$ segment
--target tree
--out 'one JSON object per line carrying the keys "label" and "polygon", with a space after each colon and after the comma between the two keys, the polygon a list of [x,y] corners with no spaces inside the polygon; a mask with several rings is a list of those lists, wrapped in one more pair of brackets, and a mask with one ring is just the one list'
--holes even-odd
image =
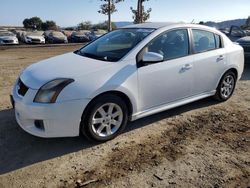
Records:
{"label": "tree", "polygon": [[42,23],[42,27],[41,25],[42,30],[57,30],[58,28],[55,22],[54,21],[50,21],[46,20],[48,21]]}
{"label": "tree", "polygon": [[111,31],[112,29],[111,14],[112,14],[117,11],[115,4],[121,2],[125,0],[100,0],[104,2],[105,3],[100,6],[100,10],[97,12],[105,15],[108,15],[108,31]]}
{"label": "tree", "polygon": [[24,28],[29,29],[35,29],[40,30],[43,22],[42,21],[39,17],[31,17],[33,18],[28,18],[24,19],[23,23],[24,27]]}
{"label": "tree", "polygon": [[77,27],[79,31],[80,30],[90,30],[92,26],[92,23],[90,21],[87,21],[79,23]]}
{"label": "tree", "polygon": [[152,10],[152,8],[150,8],[147,10],[145,10],[143,4],[146,1],[150,1],[148,0],[138,0],[137,5],[137,9],[133,9],[133,7],[130,7],[131,10],[133,14],[134,23],[142,23],[146,21],[150,18],[150,13]]}
{"label": "tree", "polygon": [[55,22],[53,21],[48,21],[44,22],[38,17],[31,17],[33,18],[28,18],[24,19],[23,23],[24,27],[24,28],[29,29],[46,30],[57,30],[58,28]]}

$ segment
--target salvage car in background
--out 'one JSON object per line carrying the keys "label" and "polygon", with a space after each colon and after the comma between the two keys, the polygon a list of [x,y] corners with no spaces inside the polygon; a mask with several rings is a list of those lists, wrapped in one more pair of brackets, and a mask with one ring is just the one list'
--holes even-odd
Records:
{"label": "salvage car in background", "polygon": [[27,44],[45,44],[45,39],[43,35],[43,32],[41,31],[29,31],[27,32],[23,32],[21,37],[23,42],[25,42]]}
{"label": "salvage car in background", "polygon": [[243,47],[245,56],[246,58],[250,58],[250,36],[246,36],[241,38],[235,41],[237,42],[237,43]]}
{"label": "salvage car in background", "polygon": [[134,120],[211,96],[220,101],[226,101],[232,96],[237,82],[241,77],[244,66],[244,57],[242,47],[232,42],[223,34],[217,30],[212,28],[195,24],[151,23],[145,23],[126,27],[112,31],[74,52],[61,55],[31,65],[25,69],[17,79],[12,92],[11,100],[15,110],[15,116],[18,123],[23,129],[31,134],[42,137],[54,137],[77,136],[82,133],[92,139],[99,141],[107,141],[118,135],[125,127],[129,119]]}
{"label": "salvage car in background", "polygon": [[247,30],[242,30],[240,27],[236,26],[231,26],[230,31],[227,35],[232,41],[236,42],[244,48],[244,53],[246,58],[249,58],[250,56],[250,32]]}
{"label": "salvage car in background", "polygon": [[107,31],[98,29],[99,30],[92,30],[92,31],[88,33],[89,39],[92,41],[98,38],[107,33]]}
{"label": "salvage car in background", "polygon": [[88,36],[89,31],[73,31],[68,40],[71,42],[75,43],[79,43],[88,42],[90,41],[90,38]]}
{"label": "salvage car in background", "polygon": [[230,39],[231,40],[234,42],[239,39],[243,37],[247,36],[247,33],[239,27],[237,26],[231,26],[228,34],[227,35]]}
{"label": "salvage car in background", "polygon": [[68,39],[67,38],[62,32],[56,31],[45,31],[44,33],[45,41],[48,43],[68,43]]}
{"label": "salvage car in background", "polygon": [[15,30],[15,32],[14,32],[19,41],[21,42],[22,40],[23,33],[26,33],[26,31],[22,30]]}
{"label": "salvage car in background", "polygon": [[0,45],[15,44],[19,44],[19,43],[18,39],[14,33],[7,31],[1,31],[0,34]]}

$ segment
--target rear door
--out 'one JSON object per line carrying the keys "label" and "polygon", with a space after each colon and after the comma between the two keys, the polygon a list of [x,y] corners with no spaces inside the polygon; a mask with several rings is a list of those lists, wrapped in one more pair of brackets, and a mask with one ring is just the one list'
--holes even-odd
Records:
{"label": "rear door", "polygon": [[195,95],[211,91],[216,89],[218,81],[224,69],[226,58],[226,52],[223,47],[222,40],[220,36],[212,32],[207,31],[198,29],[192,29],[192,41],[193,45],[194,63],[194,83],[193,94]]}

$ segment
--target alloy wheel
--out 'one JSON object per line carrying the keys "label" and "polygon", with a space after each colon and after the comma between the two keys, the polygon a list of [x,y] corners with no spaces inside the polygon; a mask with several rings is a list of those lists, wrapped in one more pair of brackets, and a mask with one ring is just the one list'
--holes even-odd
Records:
{"label": "alloy wheel", "polygon": [[235,83],[235,81],[233,75],[230,74],[226,76],[222,82],[220,91],[221,95],[222,96],[226,99],[230,97],[234,89]]}
{"label": "alloy wheel", "polygon": [[100,137],[107,137],[113,134],[118,131],[122,123],[123,119],[123,112],[120,106],[114,103],[106,103],[99,107],[94,113],[91,124],[92,129],[95,134]]}

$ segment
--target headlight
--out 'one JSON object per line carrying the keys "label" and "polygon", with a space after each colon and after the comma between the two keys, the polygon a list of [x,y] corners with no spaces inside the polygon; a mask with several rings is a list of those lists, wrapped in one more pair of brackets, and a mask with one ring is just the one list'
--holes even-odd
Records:
{"label": "headlight", "polygon": [[69,84],[73,82],[75,80],[71,79],[59,78],[61,79],[56,79],[49,82],[42,86],[38,91],[34,99],[34,102],[43,103],[55,103],[58,96],[63,89],[65,87]]}

